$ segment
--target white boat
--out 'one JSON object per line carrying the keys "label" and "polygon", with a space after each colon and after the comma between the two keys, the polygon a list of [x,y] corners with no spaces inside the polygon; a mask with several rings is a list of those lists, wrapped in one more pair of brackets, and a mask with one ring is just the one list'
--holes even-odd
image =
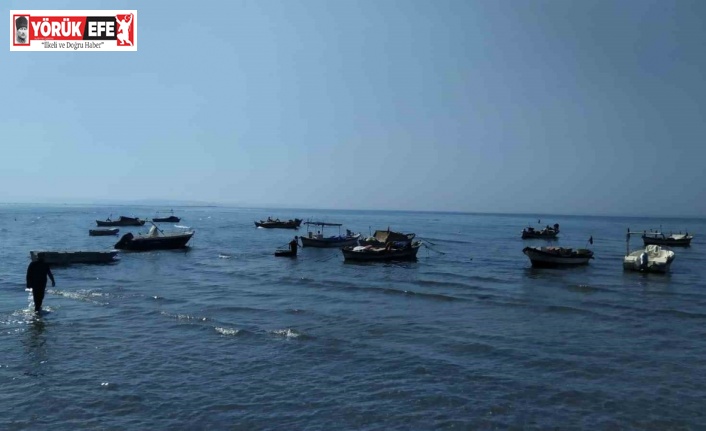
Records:
{"label": "white boat", "polygon": [[640,233],[631,233],[628,229],[627,240],[627,249],[623,261],[624,270],[646,272],[665,273],[669,271],[671,264],[675,258],[675,253],[670,249],[654,244],[648,245],[643,249],[636,250],[631,252],[629,250],[629,245],[630,235]]}
{"label": "white boat", "polygon": [[522,252],[530,258],[532,266],[537,267],[557,267],[568,266],[585,265],[589,263],[590,259],[593,259],[593,251],[586,249],[580,249],[574,250],[570,248],[556,247],[525,247]]}

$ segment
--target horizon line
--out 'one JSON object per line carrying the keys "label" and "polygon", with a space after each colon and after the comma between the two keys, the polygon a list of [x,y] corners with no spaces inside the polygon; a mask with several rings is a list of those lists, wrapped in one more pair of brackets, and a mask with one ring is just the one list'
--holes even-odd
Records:
{"label": "horizon line", "polygon": [[604,214],[550,213],[516,212],[481,211],[445,210],[390,209],[351,208],[296,207],[284,206],[280,204],[264,205],[250,205],[234,203],[194,202],[185,201],[181,202],[175,201],[166,204],[162,203],[151,204],[144,202],[150,200],[140,200],[133,203],[129,201],[103,202],[74,202],[70,203],[34,202],[0,202],[0,205],[63,206],[89,206],[152,207],[156,206],[195,207],[207,208],[213,207],[274,210],[272,209],[289,210],[340,211],[377,212],[433,213],[446,214],[489,215],[512,216],[527,216],[538,217],[550,216],[573,217],[605,217],[628,218],[655,218],[678,219],[706,219],[706,217],[697,215],[653,215]]}

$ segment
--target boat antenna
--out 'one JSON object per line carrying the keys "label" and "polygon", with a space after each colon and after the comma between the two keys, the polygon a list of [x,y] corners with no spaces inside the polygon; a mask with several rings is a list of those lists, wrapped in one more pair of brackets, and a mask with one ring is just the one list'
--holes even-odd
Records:
{"label": "boat antenna", "polygon": [[626,240],[626,256],[630,255],[629,250],[630,234],[630,230],[628,227],[627,231]]}

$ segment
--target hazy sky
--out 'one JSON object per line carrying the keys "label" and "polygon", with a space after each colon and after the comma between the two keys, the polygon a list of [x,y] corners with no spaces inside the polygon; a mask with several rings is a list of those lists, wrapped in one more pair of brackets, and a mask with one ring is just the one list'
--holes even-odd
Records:
{"label": "hazy sky", "polygon": [[314,208],[442,210],[493,212],[705,216],[706,205],[706,1],[433,0],[169,1],[55,1],[5,0],[0,34],[9,35],[9,9],[137,9],[139,47],[136,53],[10,52],[8,39],[0,53],[0,80],[3,84],[0,112],[0,202],[90,202],[100,199],[170,199],[262,206],[274,205]]}

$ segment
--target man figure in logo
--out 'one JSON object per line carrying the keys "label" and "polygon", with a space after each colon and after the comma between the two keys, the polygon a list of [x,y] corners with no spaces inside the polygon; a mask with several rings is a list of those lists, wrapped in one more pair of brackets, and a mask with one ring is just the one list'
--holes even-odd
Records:
{"label": "man figure in logo", "polygon": [[15,21],[16,30],[15,35],[15,44],[29,44],[28,35],[28,19],[24,16],[19,16]]}
{"label": "man figure in logo", "polygon": [[55,281],[52,273],[48,265],[44,261],[44,256],[38,253],[37,260],[30,263],[27,269],[26,282],[27,288],[32,289],[34,303],[36,312],[40,312],[45,293],[47,281],[47,276],[51,279],[53,288],[55,285]]}
{"label": "man figure in logo", "polygon": [[120,20],[116,15],[116,21],[119,25],[117,39],[121,42],[120,45],[125,45],[126,43],[133,47],[132,43],[129,39],[129,28],[133,18],[132,14],[127,14],[125,20]]}

